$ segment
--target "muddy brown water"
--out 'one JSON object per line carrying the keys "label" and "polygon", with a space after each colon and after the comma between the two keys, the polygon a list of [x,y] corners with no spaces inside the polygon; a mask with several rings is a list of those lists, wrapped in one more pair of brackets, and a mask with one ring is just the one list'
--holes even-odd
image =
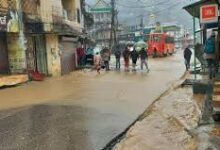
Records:
{"label": "muddy brown water", "polygon": [[102,71],[101,75],[97,75],[95,71],[91,71],[87,70],[75,72],[69,75],[64,76],[60,78],[52,78],[42,82],[34,82],[14,88],[5,90],[0,90],[0,128],[0,150],[14,149],[31,150],[35,149],[40,150],[74,150],[95,150],[103,148],[106,144],[124,130],[141,114],[151,105],[153,101],[159,97],[165,90],[171,86],[174,81],[179,80],[184,71],[184,66],[182,58],[182,51],[173,56],[154,60],[150,60],[149,64],[151,69],[150,73],[142,72],[117,72],[113,71],[107,72]]}
{"label": "muddy brown water", "polygon": [[193,96],[191,88],[182,89],[181,88],[170,92],[164,96],[157,102],[155,104],[151,109],[151,111],[147,113],[145,118],[137,122],[127,133],[122,141],[115,146],[114,150],[133,150],[137,149],[138,150],[153,149],[158,150],[162,149],[167,150],[174,149],[193,150],[197,148],[197,142],[195,138],[189,134],[189,130],[196,128],[198,124],[201,113],[200,107],[197,102],[202,96],[201,95]]}

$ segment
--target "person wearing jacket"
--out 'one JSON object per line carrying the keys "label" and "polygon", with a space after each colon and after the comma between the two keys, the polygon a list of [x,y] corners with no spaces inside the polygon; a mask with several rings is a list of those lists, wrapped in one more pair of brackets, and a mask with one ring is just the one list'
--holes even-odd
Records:
{"label": "person wearing jacket", "polygon": [[139,55],[137,51],[136,50],[135,48],[131,53],[130,58],[131,56],[132,61],[132,65],[133,69],[131,70],[136,71],[136,64],[139,57]]}
{"label": "person wearing jacket", "polygon": [[101,53],[103,54],[101,54],[102,56],[102,60],[103,60],[106,71],[109,71],[110,69],[110,65],[109,67],[110,63],[109,65],[110,60],[111,52],[108,48],[104,48]]}
{"label": "person wearing jacket", "polygon": [[144,49],[146,48],[142,48],[140,52],[141,66],[141,70],[143,70],[143,68],[144,64],[146,68],[149,73],[149,69],[147,61],[148,55],[146,50]]}
{"label": "person wearing jacket", "polygon": [[123,52],[123,56],[125,64],[125,71],[129,71],[129,62],[130,52],[128,47],[127,46]]}
{"label": "person wearing jacket", "polygon": [[215,34],[213,31],[211,35],[206,41],[204,47],[204,59],[207,61],[208,65],[209,79],[213,79],[211,78],[215,77],[216,65],[216,56],[215,51],[216,53],[215,48],[216,50],[215,43]]}
{"label": "person wearing jacket", "polygon": [[188,71],[190,67],[190,62],[192,54],[191,50],[188,48],[187,47],[184,51],[184,55],[186,70]]}
{"label": "person wearing jacket", "polygon": [[121,63],[120,65],[121,51],[120,52],[119,47],[117,47],[117,50],[116,48],[114,55],[115,53],[116,63],[116,70],[120,70]]}

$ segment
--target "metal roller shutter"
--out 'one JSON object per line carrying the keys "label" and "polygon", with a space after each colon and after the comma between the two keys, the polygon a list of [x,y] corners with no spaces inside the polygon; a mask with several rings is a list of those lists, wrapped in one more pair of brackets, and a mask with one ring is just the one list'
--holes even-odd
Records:
{"label": "metal roller shutter", "polygon": [[76,65],[76,57],[75,59],[76,48],[77,44],[72,41],[65,40],[61,40],[60,43],[61,47],[62,47],[61,64],[61,69],[62,75],[67,74],[73,71],[74,69],[75,71]]}
{"label": "metal roller shutter", "polygon": [[8,59],[7,44],[6,35],[2,33],[0,33],[0,73],[3,74],[9,73],[9,64]]}

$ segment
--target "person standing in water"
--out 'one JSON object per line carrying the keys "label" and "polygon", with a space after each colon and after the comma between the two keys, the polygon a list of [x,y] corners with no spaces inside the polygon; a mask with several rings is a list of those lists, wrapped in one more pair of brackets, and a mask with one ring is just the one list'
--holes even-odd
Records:
{"label": "person standing in water", "polygon": [[96,55],[94,57],[94,61],[95,69],[96,69],[98,74],[100,74],[101,66],[101,62],[102,60],[100,55],[99,52],[96,52]]}
{"label": "person standing in water", "polygon": [[148,73],[150,71],[148,65],[147,61],[148,55],[146,50],[144,49],[146,48],[142,48],[140,52],[141,66],[141,70],[143,70],[143,68],[144,64],[147,70]]}
{"label": "person standing in water", "polygon": [[130,57],[131,55],[132,63],[132,71],[136,71],[136,64],[139,57],[139,55],[135,48],[134,48],[133,52],[132,50]]}

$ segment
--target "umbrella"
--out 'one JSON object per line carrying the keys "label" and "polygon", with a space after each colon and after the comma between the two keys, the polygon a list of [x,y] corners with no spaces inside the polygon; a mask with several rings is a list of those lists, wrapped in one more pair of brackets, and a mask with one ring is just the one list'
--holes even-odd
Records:
{"label": "umbrella", "polygon": [[147,47],[147,46],[146,42],[142,41],[140,41],[136,43],[135,44],[134,46],[137,51],[142,51],[140,50],[144,48],[145,50]]}

